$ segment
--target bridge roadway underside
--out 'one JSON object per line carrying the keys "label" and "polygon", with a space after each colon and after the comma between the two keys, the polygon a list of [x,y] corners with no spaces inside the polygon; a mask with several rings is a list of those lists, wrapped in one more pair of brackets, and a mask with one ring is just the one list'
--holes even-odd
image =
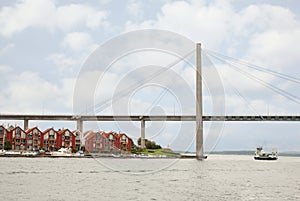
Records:
{"label": "bridge roadway underside", "polygon": [[[174,115],[176,116],[171,115],[167,116],[154,116],[156,115],[150,116],[135,115],[129,116],[123,115],[106,116],[100,115],[102,116],[84,115],[79,116],[73,115],[8,115],[0,114],[0,120],[22,120],[27,121],[31,120],[46,121],[83,121],[81,122],[88,121],[146,121],[196,121],[196,116],[191,115],[183,116]],[[203,116],[203,121],[300,121],[300,116]]]}
{"label": "bridge roadway underside", "polygon": [[[77,122],[77,130],[83,132],[83,122],[88,121],[141,121],[141,147],[145,149],[145,122],[148,121],[191,121],[196,122],[196,116],[191,115],[189,116],[144,116],[140,115],[126,116],[103,116],[81,115],[83,116],[75,115],[8,115],[0,114],[0,120],[24,120],[24,130],[28,130],[29,121],[35,120],[42,121],[73,121]],[[300,121],[300,116],[202,116],[202,121],[261,121]]]}

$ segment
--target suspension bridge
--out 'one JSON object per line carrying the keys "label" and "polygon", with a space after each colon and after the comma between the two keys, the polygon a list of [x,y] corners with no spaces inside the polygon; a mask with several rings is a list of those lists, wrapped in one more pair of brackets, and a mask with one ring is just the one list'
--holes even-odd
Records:
{"label": "suspension bridge", "polygon": [[[204,158],[203,143],[203,122],[206,121],[300,121],[300,116],[294,115],[222,115],[203,115],[203,111],[202,106],[203,106],[202,93],[202,77],[201,44],[197,43],[196,48],[196,115],[36,115],[0,114],[0,120],[20,120],[24,121],[24,129],[27,129],[30,121],[36,120],[41,121],[72,121],[77,122],[77,129],[83,132],[83,123],[90,121],[136,121],[141,122],[141,147],[145,148],[145,121],[187,121],[196,122],[196,158],[200,160]],[[259,83],[280,95],[300,105],[300,98],[265,81],[250,74],[242,69],[238,68],[237,65],[241,64],[251,69],[270,74],[295,83],[300,84],[300,79],[281,73],[258,66],[223,55],[209,50],[205,50],[207,55],[209,55],[214,58],[227,64],[230,68]],[[246,100],[237,89],[233,87],[234,92],[242,99]]]}

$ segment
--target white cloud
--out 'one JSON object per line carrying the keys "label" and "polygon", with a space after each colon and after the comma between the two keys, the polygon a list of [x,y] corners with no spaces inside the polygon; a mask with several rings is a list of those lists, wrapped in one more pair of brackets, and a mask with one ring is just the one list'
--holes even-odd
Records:
{"label": "white cloud", "polygon": [[55,65],[62,67],[74,66],[72,65],[76,64],[76,60],[72,59],[73,58],[68,57],[64,54],[58,53],[53,54],[49,55],[48,60],[52,61]]}
{"label": "white cloud", "polygon": [[14,69],[12,67],[5,65],[0,65],[0,73],[5,73],[10,72]]}
{"label": "white cloud", "polygon": [[3,7],[0,12],[0,23],[1,29],[0,33],[5,36],[9,36],[14,33],[21,31],[33,25],[41,25],[43,20],[45,24],[50,21],[44,21],[47,19],[47,15],[50,19],[54,16],[50,15],[53,13],[54,7],[53,3],[50,1],[39,1],[37,2],[35,1],[26,0],[18,2],[14,7]]}
{"label": "white cloud", "polygon": [[107,16],[107,13],[103,11],[97,11],[91,7],[83,5],[77,4],[72,4],[70,5],[58,7],[55,13],[56,21],[55,21],[61,29],[70,29],[74,27],[82,24],[88,27],[89,28],[95,28],[99,27]]}
{"label": "white cloud", "polygon": [[15,44],[14,43],[10,43],[4,46],[4,47],[0,49],[0,56],[2,56],[10,52],[15,46]]}
{"label": "white cloud", "polygon": [[[261,61],[254,61],[252,55],[248,55],[247,51],[254,47],[254,51],[260,49],[259,53],[266,47],[262,48],[263,42],[268,45],[268,49],[278,48],[287,40],[285,47],[290,47],[288,52],[292,51],[290,44],[296,44],[299,39],[298,28],[299,30],[299,22],[293,13],[287,8],[264,4],[250,5],[236,11],[233,3],[221,1],[206,2],[204,1],[194,1],[190,2],[180,1],[166,3],[162,8],[156,19],[145,20],[139,23],[135,23],[131,21],[127,21],[126,26],[126,31],[147,28],[154,28],[170,30],[188,37],[196,42],[199,41],[203,44],[203,48],[209,49],[213,49],[219,52],[224,51],[223,48],[233,56],[241,58],[244,57],[250,58],[255,64]],[[283,61],[291,61],[290,58],[283,58]],[[291,54],[293,55],[299,51],[295,51]],[[273,35],[269,35],[272,31]],[[268,65],[270,63],[263,63]]]}
{"label": "white cloud", "polygon": [[232,15],[232,11],[230,7],[226,4],[216,3],[214,4],[212,3],[207,6],[202,5],[194,2],[191,3],[182,1],[173,2],[167,3],[161,8],[161,14],[158,15],[156,20],[149,20],[136,24],[130,21],[127,22],[127,30],[130,30],[144,28],[156,28],[165,29],[179,33],[191,38],[191,39],[196,41],[200,41],[204,43],[206,47],[208,46],[214,49],[218,47],[222,44],[223,40],[228,34],[229,31],[231,31],[228,24]]}
{"label": "white cloud", "polygon": [[250,58],[254,59],[262,64],[268,65],[273,69],[283,69],[289,67],[293,67],[297,66],[300,62],[299,54],[300,50],[299,42],[300,38],[300,27],[295,29],[291,29],[287,31],[285,30],[282,31],[274,30],[267,31],[256,35],[250,40],[250,46],[248,54]]}
{"label": "white cloud", "polygon": [[68,48],[74,51],[85,51],[90,50],[90,49],[95,46],[92,43],[92,39],[89,34],[81,32],[71,32],[73,33],[68,33],[64,38],[62,42],[62,46],[66,48]]}
{"label": "white cloud", "polygon": [[99,46],[97,44],[93,43],[93,41],[89,34],[82,32],[73,32],[66,34],[61,43],[61,47],[62,47],[64,51],[63,52],[55,53],[50,54],[50,55],[45,59],[53,62],[61,75],[65,73],[74,75],[74,73],[77,75],[76,70],[80,69],[86,59],[89,55],[91,53]]}
{"label": "white cloud", "polygon": [[261,4],[259,5],[250,5],[236,14],[234,18],[234,24],[233,28],[238,34],[245,35],[250,35],[255,34],[261,32],[265,30],[288,30],[298,26],[295,16],[289,9],[278,6],[269,5],[265,4]]}
{"label": "white cloud", "polygon": [[7,113],[41,113],[44,109],[51,112],[64,113],[72,113],[73,88],[74,84],[74,79],[63,79],[58,83],[52,83],[44,79],[37,73],[27,71],[19,74],[11,73],[6,75],[10,80],[1,90],[1,103],[0,107],[2,112]]}
{"label": "white cloud", "polygon": [[129,1],[126,6],[126,10],[130,17],[131,16],[135,21],[140,20],[143,16],[143,9],[142,2],[140,1],[133,0],[129,0]]}
{"label": "white cloud", "polygon": [[89,6],[77,4],[74,4],[62,6],[56,6],[54,1],[48,0],[41,1],[27,0],[23,0],[18,2],[13,6],[7,7],[3,7],[0,11],[0,34],[4,36],[10,36],[15,33],[19,32],[27,28],[32,27],[40,27],[47,28],[51,30],[55,29],[68,30],[82,26],[90,28],[97,28],[104,24],[106,24],[105,20],[107,16],[107,12],[103,11],[99,11]]}
{"label": "white cloud", "polygon": [[67,77],[74,76],[74,72],[76,74],[75,70],[76,68],[74,67],[79,66],[79,63],[80,61],[77,57],[76,59],[66,55],[62,53],[55,53],[50,55],[45,59],[54,63],[54,68],[52,69],[56,71],[56,75],[60,77]]}

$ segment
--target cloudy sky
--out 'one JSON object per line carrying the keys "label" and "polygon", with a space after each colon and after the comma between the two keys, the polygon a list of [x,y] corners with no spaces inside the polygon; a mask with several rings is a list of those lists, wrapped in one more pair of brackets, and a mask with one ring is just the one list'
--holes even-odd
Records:
{"label": "cloudy sky", "polygon": [[[202,42],[204,67],[204,115],[215,115],[213,99],[222,100],[225,109],[223,113],[229,115],[267,115],[288,114],[299,115],[300,94],[299,90],[300,64],[300,2],[291,0],[249,1],[207,1],[203,0],[187,1],[140,1],[130,0],[126,1],[106,0],[77,1],[67,0],[45,0],[41,1],[27,0],[18,1],[2,0],[0,4],[0,114],[74,114],[74,96],[77,92],[76,84],[92,54],[121,35],[139,30],[152,29],[166,30],[195,42]],[[81,85],[84,91],[91,90],[90,84],[94,84],[93,97],[93,104],[81,97],[80,114],[170,114],[194,114],[194,102],[187,91],[195,92],[194,55],[189,56],[186,62],[179,61],[172,66],[172,71],[166,71],[153,82],[143,84],[137,77],[147,80],[149,73],[171,64],[179,58],[169,53],[148,50],[120,56],[108,70],[103,66],[84,73],[86,84]],[[280,150],[300,150],[300,123],[240,122],[219,124],[205,123],[206,150],[250,150],[259,145],[278,148]],[[194,150],[193,139],[195,128],[193,123],[169,123],[153,122],[147,124],[146,136],[165,146],[169,145],[173,149]],[[139,137],[139,123],[115,123],[85,123],[85,129],[99,129],[125,132],[134,138]],[[43,129],[50,126],[75,128],[75,123],[65,122],[31,122],[30,126],[38,125]],[[247,65],[242,65],[240,61],[234,65],[229,65],[225,55],[265,68],[265,72],[255,70]],[[216,79],[221,82],[222,99],[210,89]],[[213,66],[220,76],[212,76],[208,66]],[[17,121],[1,121],[5,124],[23,124]],[[102,52],[101,57],[106,57],[112,54]],[[129,88],[136,82],[141,83],[135,88]],[[180,99],[183,93],[188,94],[184,100]],[[149,36],[148,41],[155,40]],[[121,45],[114,50],[125,47]],[[88,82],[93,79],[98,82]]]}

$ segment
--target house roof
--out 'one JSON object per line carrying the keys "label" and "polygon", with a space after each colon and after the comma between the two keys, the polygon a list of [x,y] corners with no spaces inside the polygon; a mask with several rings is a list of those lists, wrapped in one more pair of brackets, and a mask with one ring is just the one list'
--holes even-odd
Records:
{"label": "house roof", "polygon": [[22,132],[27,133],[19,126],[17,126],[15,127],[10,131],[13,131],[17,129],[18,127],[21,131]]}
{"label": "house roof", "polygon": [[74,133],[76,136],[76,132],[80,132],[81,134],[81,131],[79,130],[73,130],[72,133]]}
{"label": "house roof", "polygon": [[90,134],[94,132],[90,130],[87,130],[89,131],[85,131],[83,134],[84,139],[86,137]]}
{"label": "house roof", "polygon": [[92,139],[96,134],[96,132],[90,132],[89,134],[85,136],[85,139],[88,140]]}
{"label": "house roof", "polygon": [[5,128],[3,129],[7,130],[4,125],[0,125],[0,127]]}
{"label": "house roof", "polygon": [[30,128],[25,131],[27,134],[35,129],[36,129],[41,133],[43,132],[36,126],[31,128]]}
{"label": "house roof", "polygon": [[71,134],[75,136],[77,136],[67,128],[65,129],[59,130],[58,133],[60,135],[64,134],[67,130],[70,134]]}
{"label": "house roof", "polygon": [[88,140],[89,140],[95,137],[96,134],[102,135],[101,136],[106,138],[106,136],[104,136],[102,131],[98,131],[96,132],[91,132],[88,136],[87,135],[85,139]]}
{"label": "house roof", "polygon": [[107,138],[109,138],[110,134],[111,135],[115,138],[116,138],[116,133],[114,132],[110,132],[108,133],[103,133],[102,135]]}
{"label": "house roof", "polygon": [[42,134],[46,134],[47,133],[51,130],[53,130],[57,135],[57,131],[52,127],[50,128],[49,128],[43,131]]}

